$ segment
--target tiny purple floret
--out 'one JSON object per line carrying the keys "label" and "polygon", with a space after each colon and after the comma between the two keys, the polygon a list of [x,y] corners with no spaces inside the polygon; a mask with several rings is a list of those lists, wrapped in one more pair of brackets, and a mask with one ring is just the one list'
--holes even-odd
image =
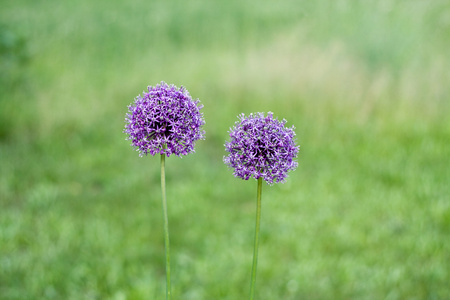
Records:
{"label": "tiny purple floret", "polygon": [[204,138],[205,131],[201,128],[205,123],[203,115],[200,111],[203,105],[198,105],[200,101],[192,99],[188,91],[182,86],[179,88],[162,82],[155,86],[149,86],[148,91],[136,97],[134,102],[128,107],[129,111],[126,115],[124,132],[128,135],[127,140],[131,140],[131,145],[139,152],[139,156],[147,155],[164,154],[168,156],[172,154],[179,156],[195,152],[194,147],[196,141]]}
{"label": "tiny purple floret", "polygon": [[229,154],[223,158],[225,164],[234,169],[234,176],[247,180],[252,177],[256,179],[261,177],[269,184],[281,182],[285,182],[288,172],[295,169],[298,165],[296,160],[299,148],[295,143],[295,138],[294,125],[290,128],[285,128],[286,120],[279,121],[273,118],[273,113],[269,112],[266,117],[263,113],[250,114],[247,118],[243,113],[238,117],[239,119],[229,131],[230,140],[225,143],[225,149]]}

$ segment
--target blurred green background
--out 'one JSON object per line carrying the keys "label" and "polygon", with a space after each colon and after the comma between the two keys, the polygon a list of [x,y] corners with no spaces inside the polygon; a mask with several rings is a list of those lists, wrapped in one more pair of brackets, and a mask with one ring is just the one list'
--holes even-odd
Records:
{"label": "blurred green background", "polygon": [[393,0],[373,1],[333,0],[305,1],[204,0],[182,1],[104,0],[86,1],[17,0],[0,2],[0,299],[164,299],[165,283],[164,248],[158,157],[139,158],[122,133],[126,108],[146,87],[163,81],[184,87],[204,104],[206,140],[197,142],[196,153],[183,158],[170,157],[166,163],[174,299],[245,299],[249,293],[255,211],[256,181],[237,180],[222,162],[227,131],[241,113],[268,111],[295,126],[300,147],[299,166],[284,184],[263,187],[262,224],[256,293],[257,299],[450,299],[450,256],[450,58],[450,3],[446,1]]}

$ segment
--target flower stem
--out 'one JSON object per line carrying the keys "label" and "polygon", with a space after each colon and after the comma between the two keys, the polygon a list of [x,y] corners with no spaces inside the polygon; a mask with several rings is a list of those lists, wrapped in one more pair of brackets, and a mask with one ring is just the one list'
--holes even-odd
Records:
{"label": "flower stem", "polygon": [[256,273],[258,257],[258,252],[259,236],[260,226],[261,208],[261,204],[262,182],[262,177],[258,177],[257,195],[257,199],[256,222],[255,231],[254,248],[253,259],[252,274],[251,281],[250,296],[250,300],[254,299],[255,286],[256,278]]}
{"label": "flower stem", "polygon": [[166,300],[171,300],[171,293],[170,270],[170,255],[169,232],[168,220],[167,207],[166,197],[165,182],[165,154],[161,154],[161,181],[162,201],[164,220],[164,230],[165,246],[166,268]]}

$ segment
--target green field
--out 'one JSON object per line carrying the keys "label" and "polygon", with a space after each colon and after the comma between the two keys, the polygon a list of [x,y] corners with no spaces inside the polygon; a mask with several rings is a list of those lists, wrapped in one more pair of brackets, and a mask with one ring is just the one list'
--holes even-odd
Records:
{"label": "green field", "polygon": [[173,299],[218,299],[239,300],[248,297],[252,257],[257,180],[236,180],[222,161],[227,133],[240,113],[269,112],[295,126],[300,147],[299,166],[283,185],[263,186],[261,234],[256,292],[256,299],[450,299],[450,21],[449,1],[390,0],[376,1],[329,0],[307,1],[202,0],[186,1],[101,0],[89,1],[14,0],[0,3],[0,299],[165,299],[165,267],[162,211],[161,207],[159,157],[139,158],[122,133],[127,105],[148,86],[163,81],[184,87],[204,104],[206,140],[197,142],[196,153],[180,158],[172,156],[166,160],[167,192],[171,241]]}

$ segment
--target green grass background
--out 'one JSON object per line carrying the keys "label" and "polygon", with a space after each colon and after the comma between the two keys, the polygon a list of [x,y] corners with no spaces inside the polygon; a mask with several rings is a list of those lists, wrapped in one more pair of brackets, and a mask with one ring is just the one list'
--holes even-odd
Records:
{"label": "green grass background", "polygon": [[164,81],[184,86],[204,104],[206,140],[197,142],[196,153],[183,158],[170,157],[166,162],[174,299],[245,299],[249,293],[257,181],[236,179],[222,162],[227,131],[241,113],[269,111],[295,125],[300,148],[299,165],[284,184],[263,187],[261,238],[256,293],[257,299],[450,299],[450,258],[450,58],[450,3],[438,0],[384,1],[322,0],[315,1],[193,0],[145,1],[141,0],[87,1],[14,0],[0,2],[0,299],[164,299],[165,283],[164,248],[158,157],[139,158],[122,133],[127,105],[148,86]]}

